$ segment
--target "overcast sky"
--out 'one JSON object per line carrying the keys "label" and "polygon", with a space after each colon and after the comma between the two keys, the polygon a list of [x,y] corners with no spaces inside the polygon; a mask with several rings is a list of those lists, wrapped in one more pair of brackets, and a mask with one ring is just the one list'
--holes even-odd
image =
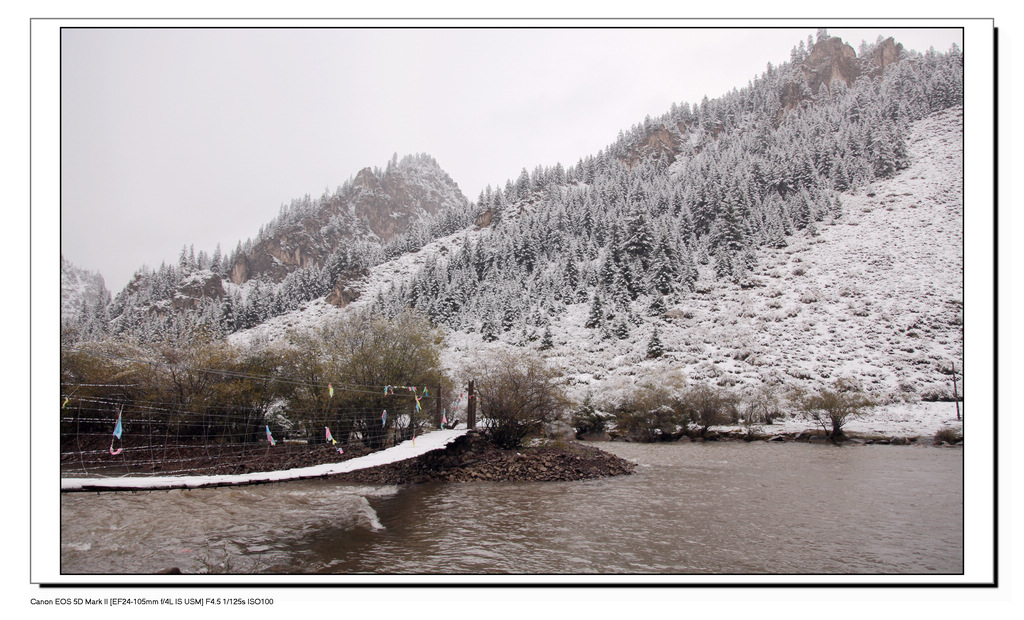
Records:
{"label": "overcast sky", "polygon": [[[384,166],[392,154],[430,153],[472,201],[488,183],[495,187],[537,165],[570,164],[611,144],[619,131],[667,111],[672,103],[698,102],[744,86],[771,63],[787,62],[791,48],[815,29],[696,30],[692,29],[77,29],[61,31],[61,252],[74,265],[101,273],[115,295],[140,266],[176,261],[182,244],[212,253],[218,242],[226,253],[252,235],[294,198],[334,190],[363,167]],[[960,30],[831,30],[856,48],[861,41],[892,35],[909,49],[946,51],[952,42],[962,45]]]}

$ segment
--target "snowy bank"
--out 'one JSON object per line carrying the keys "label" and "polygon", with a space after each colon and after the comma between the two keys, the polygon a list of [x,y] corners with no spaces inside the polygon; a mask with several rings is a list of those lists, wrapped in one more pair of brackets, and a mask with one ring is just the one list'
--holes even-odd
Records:
{"label": "snowy bank", "polygon": [[397,462],[414,458],[432,451],[442,449],[466,433],[467,429],[437,430],[387,449],[361,457],[341,462],[286,470],[235,475],[126,477],[112,478],[61,478],[61,491],[69,491],[132,490],[136,489],[155,490],[258,484],[335,475]]}

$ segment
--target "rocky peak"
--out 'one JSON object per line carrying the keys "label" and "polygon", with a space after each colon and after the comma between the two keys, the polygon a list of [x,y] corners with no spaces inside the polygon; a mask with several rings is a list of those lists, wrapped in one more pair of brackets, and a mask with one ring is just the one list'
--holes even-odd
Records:
{"label": "rocky peak", "polygon": [[904,50],[902,44],[896,43],[892,36],[880,43],[864,58],[865,62],[869,63],[873,72],[879,72],[898,61]]}
{"label": "rocky peak", "polygon": [[785,110],[792,110],[811,101],[823,86],[830,87],[840,79],[846,86],[850,86],[862,75],[877,76],[888,66],[898,61],[903,51],[903,46],[890,37],[877,45],[863,58],[858,58],[854,49],[837,37],[824,37],[816,42],[807,57],[797,64],[795,68],[798,72],[799,79],[785,83],[782,88],[781,99]]}
{"label": "rocky peak", "polygon": [[861,73],[860,68],[854,48],[837,37],[826,37],[817,41],[809,54],[801,64],[800,68],[812,93],[817,94],[822,84],[831,85],[835,80],[840,79],[847,85],[851,85]]}
{"label": "rocky peak", "polygon": [[343,243],[355,240],[377,241],[384,244],[408,230],[414,223],[432,216],[445,209],[464,205],[467,201],[456,184],[431,156],[420,154],[392,160],[384,170],[364,168],[337,193],[312,201],[301,217],[289,217],[258,241],[251,252],[237,256],[231,270],[231,280],[238,285],[264,274],[274,281],[279,281],[296,269],[323,264]]}
{"label": "rocky peak", "polygon": [[356,187],[371,191],[376,190],[380,185],[375,174],[370,167],[365,167],[357,173],[353,181],[353,185]]}

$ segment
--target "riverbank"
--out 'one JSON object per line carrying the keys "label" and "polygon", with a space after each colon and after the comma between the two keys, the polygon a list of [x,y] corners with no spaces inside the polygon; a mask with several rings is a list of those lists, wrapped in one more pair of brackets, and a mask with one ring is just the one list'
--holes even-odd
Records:
{"label": "riverbank", "polygon": [[565,441],[549,442],[516,450],[507,450],[499,448],[489,441],[483,433],[471,432],[442,450],[428,453],[416,458],[335,476],[333,478],[342,481],[384,485],[428,482],[513,481],[566,481],[591,479],[630,474],[635,470],[636,464],[581,442]]}
{"label": "riverbank", "polygon": [[[887,404],[865,409],[862,415],[852,417],[842,428],[848,442],[855,443],[909,444],[934,442],[937,436],[949,439],[959,435],[961,443],[964,436],[964,405],[960,402],[959,417],[956,405],[951,402],[904,402]],[[798,414],[777,418],[770,424],[747,424],[715,425],[709,431],[707,439],[725,441],[732,440],[821,441],[825,439],[824,429],[813,420]],[[613,429],[608,436],[583,438],[628,441],[629,437],[616,437]],[[695,439],[700,440],[691,429],[682,440]],[[683,433],[679,433],[670,440],[678,440]]]}

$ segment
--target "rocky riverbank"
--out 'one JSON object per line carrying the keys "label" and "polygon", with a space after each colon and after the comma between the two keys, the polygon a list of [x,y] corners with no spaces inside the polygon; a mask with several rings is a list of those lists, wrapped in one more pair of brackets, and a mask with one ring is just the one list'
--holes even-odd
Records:
{"label": "rocky riverbank", "polygon": [[402,484],[434,481],[451,482],[486,481],[563,481],[592,479],[633,473],[635,464],[594,447],[577,442],[554,442],[513,450],[506,450],[496,447],[482,433],[472,432],[457,440],[445,450],[431,452],[416,458],[335,476],[338,480],[371,484]]}

